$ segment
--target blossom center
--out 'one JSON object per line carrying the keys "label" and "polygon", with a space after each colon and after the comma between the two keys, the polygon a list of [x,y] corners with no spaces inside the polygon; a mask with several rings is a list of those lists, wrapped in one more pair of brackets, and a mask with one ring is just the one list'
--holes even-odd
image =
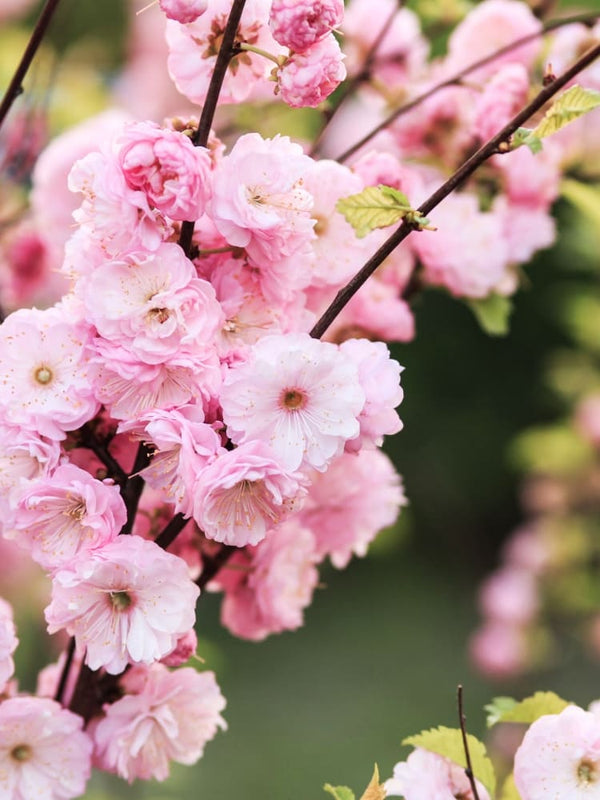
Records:
{"label": "blossom center", "polygon": [[301,409],[306,405],[307,399],[305,393],[297,389],[287,389],[282,392],[281,400],[282,405],[288,410],[293,411]]}
{"label": "blossom center", "polygon": [[20,744],[11,749],[10,755],[12,759],[18,762],[24,762],[29,760],[32,756],[32,750],[30,746],[26,744]]}
{"label": "blossom center", "polygon": [[579,764],[577,770],[578,783],[581,785],[587,785],[596,782],[598,776],[596,770],[596,765],[591,759],[583,759]]}
{"label": "blossom center", "polygon": [[53,377],[52,371],[46,366],[42,364],[34,373],[34,377],[37,382],[43,385],[46,385],[50,383]]}
{"label": "blossom center", "polygon": [[87,510],[86,505],[83,499],[79,498],[72,505],[68,507],[64,513],[71,518],[78,521],[82,520],[86,514]]}
{"label": "blossom center", "polygon": [[124,591],[118,591],[114,592],[110,592],[110,598],[113,608],[117,611],[124,611],[128,609],[131,605],[133,601],[131,596],[128,592]]}

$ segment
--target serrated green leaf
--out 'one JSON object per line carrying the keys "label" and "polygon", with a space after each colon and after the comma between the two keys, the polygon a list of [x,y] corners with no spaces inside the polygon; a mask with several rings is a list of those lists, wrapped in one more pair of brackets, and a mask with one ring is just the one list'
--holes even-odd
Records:
{"label": "serrated green leaf", "polygon": [[387,227],[400,221],[406,214],[412,210],[406,196],[390,187],[380,185],[376,187],[367,187],[361,192],[341,199],[336,203],[336,208],[354,229],[357,237],[362,238],[375,229]]}
{"label": "serrated green leaf", "polygon": [[578,85],[574,85],[556,98],[542,120],[533,130],[531,135],[540,139],[544,138],[558,131],[571,122],[600,105],[600,92],[590,89],[586,89]]}
{"label": "serrated green leaf", "polygon": [[510,149],[514,150],[523,145],[527,146],[535,154],[539,153],[543,148],[541,140],[534,133],[531,129],[525,128],[519,128],[512,136]]}
{"label": "serrated green leaf", "polygon": [[[447,758],[466,769],[466,760],[461,730],[441,726],[407,738],[403,740],[402,744],[421,748],[438,754]],[[485,745],[473,735],[468,734],[467,738],[473,773],[475,777],[483,784],[491,795],[495,793],[496,779],[494,768],[491,761],[487,755]]]}
{"label": "serrated green leaf", "polygon": [[372,779],[360,799],[361,800],[385,800],[386,793],[383,784],[380,783],[378,767],[375,763]]}
{"label": "serrated green leaf", "polygon": [[355,800],[355,796],[353,792],[350,788],[343,786],[337,786],[335,787],[328,783],[323,786],[325,791],[332,795],[336,800]]}
{"label": "serrated green leaf", "polygon": [[486,723],[487,727],[491,727],[501,720],[502,716],[516,705],[517,705],[517,701],[513,697],[500,696],[495,698],[483,708],[487,712]]}
{"label": "serrated green leaf", "polygon": [[514,781],[514,777],[511,773],[506,779],[503,784],[498,800],[521,800],[521,797],[517,789]]}
{"label": "serrated green leaf", "polygon": [[507,722],[532,723],[540,717],[549,714],[558,714],[571,703],[563,699],[553,692],[545,692],[539,691],[533,695],[517,703],[502,714],[498,721]]}
{"label": "serrated green leaf", "polygon": [[512,299],[498,294],[492,294],[487,297],[480,300],[467,300],[468,304],[482,329],[488,334],[492,336],[504,336],[508,334],[509,330],[509,320],[512,309]]}

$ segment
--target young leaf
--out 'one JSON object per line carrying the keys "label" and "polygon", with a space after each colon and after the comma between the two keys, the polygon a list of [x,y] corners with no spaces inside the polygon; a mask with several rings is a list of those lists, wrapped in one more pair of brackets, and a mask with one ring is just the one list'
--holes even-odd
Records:
{"label": "young leaf", "polygon": [[501,696],[500,697],[496,697],[488,704],[483,708],[487,712],[486,723],[487,727],[491,727],[500,721],[501,721],[503,715],[517,705],[517,701],[513,698],[509,697]]}
{"label": "young leaf", "polygon": [[353,792],[350,788],[343,786],[339,786],[335,787],[328,783],[323,786],[325,791],[332,795],[336,800],[355,800],[355,796]]}
{"label": "young leaf", "polygon": [[532,136],[541,139],[554,133],[584,114],[600,106],[600,92],[590,89],[585,89],[578,85],[574,85],[556,98],[541,121],[532,132]]}
{"label": "young leaf", "polygon": [[497,294],[492,294],[487,297],[480,300],[469,300],[468,304],[475,315],[480,326],[486,333],[492,336],[504,336],[508,334],[509,330],[509,318],[512,311],[512,302],[510,298]]}
{"label": "young leaf", "polygon": [[532,723],[540,717],[549,714],[558,714],[571,703],[561,698],[553,692],[545,692],[539,691],[508,709],[496,720],[499,722],[509,722]]}
{"label": "young leaf", "polygon": [[[467,766],[462,737],[461,729],[452,729],[441,726],[407,738],[403,740],[402,744],[421,748],[436,753],[449,759],[464,768]],[[486,751],[484,744],[472,735],[468,733],[467,738],[474,776],[485,786],[490,795],[494,794],[496,783],[495,771]]]}
{"label": "young leaf", "polygon": [[390,187],[380,185],[367,187],[361,192],[339,200],[336,205],[336,209],[343,214],[348,223],[354,228],[357,237],[362,238],[375,229],[387,227],[396,223],[412,210],[406,195]]}
{"label": "young leaf", "polygon": [[372,779],[360,799],[361,800],[384,800],[386,795],[383,784],[380,784],[378,767],[375,763]]}
{"label": "young leaf", "polygon": [[520,127],[513,135],[511,141],[511,150],[514,150],[523,145],[529,147],[533,154],[539,153],[542,149],[542,143],[540,139],[534,135],[531,129]]}

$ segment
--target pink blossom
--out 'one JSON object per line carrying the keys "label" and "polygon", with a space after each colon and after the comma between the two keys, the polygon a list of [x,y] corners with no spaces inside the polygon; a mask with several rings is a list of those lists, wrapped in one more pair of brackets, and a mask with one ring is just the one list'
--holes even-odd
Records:
{"label": "pink blossom", "polygon": [[249,361],[227,371],[221,395],[223,415],[230,438],[237,444],[258,439],[267,442],[286,469],[293,471],[304,465],[323,471],[334,456],[340,453],[346,441],[359,435],[358,417],[364,405],[365,399],[354,363],[340,352],[336,346],[313,339],[306,334],[264,336],[253,348]]}
{"label": "pink blossom", "polygon": [[298,628],[303,622],[303,611],[309,604],[318,581],[317,558],[314,548],[314,538],[311,532],[300,525],[294,517],[280,525],[254,548],[248,548],[247,576],[232,591],[227,592],[223,602],[221,616],[222,622],[234,635],[257,641],[265,638],[270,634]]}
{"label": "pink blossom", "polygon": [[164,214],[174,220],[195,220],[203,214],[210,194],[210,181],[211,159],[207,148],[194,146],[189,137],[177,131],[162,128],[151,122],[139,122],[127,126],[118,140],[120,146],[118,157],[126,182],[130,189],[144,192],[150,204]]}
{"label": "pink blossom", "polygon": [[55,574],[53,581],[52,600],[45,612],[49,633],[64,629],[76,639],[79,648],[87,648],[85,662],[92,669],[105,668],[110,674],[119,674],[130,663],[152,663],[174,650],[179,637],[189,631],[195,620],[194,606],[200,590],[189,578],[186,563],[174,555],[165,552],[153,542],[134,536],[120,536],[114,541],[73,561]]}
{"label": "pink blossom", "polygon": [[4,700],[0,705],[0,794],[8,800],[31,800],[36,797],[45,800],[66,800],[82,796],[87,781],[90,775],[92,742],[82,730],[83,719],[50,699],[20,696]]}
{"label": "pink blossom", "polygon": [[70,320],[67,308],[55,307],[47,310],[23,309],[10,314],[0,328],[0,373],[3,377],[3,388],[0,403],[8,421],[36,427],[41,435],[56,439],[64,439],[65,431],[74,430],[93,417],[98,408],[89,383],[88,372],[89,359],[86,349],[91,333],[86,326]]}
{"label": "pink blossom", "polygon": [[486,616],[508,624],[523,625],[530,623],[536,615],[539,605],[538,593],[535,578],[526,570],[508,566],[498,570],[486,579],[481,587],[479,600],[482,611]]}
{"label": "pink blossom", "polygon": [[16,632],[11,605],[5,600],[0,597],[0,693],[4,691],[4,688],[14,673],[14,662],[12,656],[19,642]]}
{"label": "pink blossom", "polygon": [[52,570],[69,563],[76,555],[96,549],[115,539],[126,520],[126,509],[117,486],[96,480],[85,471],[69,463],[57,467],[51,477],[34,482],[22,495],[17,508],[10,538],[15,538],[20,546],[30,551],[31,557],[46,569]]}
{"label": "pink blossom", "polygon": [[283,101],[291,107],[316,107],[328,97],[346,77],[346,70],[342,62],[344,57],[333,34],[329,34],[301,53],[293,53],[276,72],[278,90]]}
{"label": "pink blossom", "polygon": [[372,342],[366,339],[348,339],[340,345],[340,351],[353,360],[357,365],[360,384],[365,394],[365,404],[359,416],[360,430],[359,437],[346,443],[346,450],[356,452],[363,446],[380,446],[383,442],[383,436],[395,434],[401,430],[403,426],[395,409],[403,400],[403,391],[400,385],[400,375],[403,369],[396,360],[391,359],[388,347],[382,342]]}
{"label": "pink blossom", "polygon": [[[447,69],[453,72],[460,70],[497,50],[521,38],[540,31],[542,23],[534,15],[529,6],[519,0],[484,0],[471,10],[451,34],[448,45]],[[496,71],[500,66],[509,62],[519,62],[529,69],[541,48],[541,38],[534,39],[510,51],[470,74],[470,79],[483,80]]]}
{"label": "pink blossom", "polygon": [[[408,800],[453,800],[458,797],[468,800],[473,800],[472,788],[463,767],[436,753],[417,748],[408,756],[407,761],[396,764],[394,768],[393,777],[384,783],[386,796],[401,796]],[[490,800],[488,792],[479,781],[476,781],[477,789],[480,800]]]}
{"label": "pink blossom", "polygon": [[194,21],[207,11],[208,4],[208,0],[159,0],[160,7],[167,17],[182,24],[186,24]]}
{"label": "pink blossom", "polygon": [[526,147],[522,147],[503,155],[494,157],[491,163],[499,171],[504,191],[511,203],[547,211],[549,206],[558,196],[561,176],[560,161],[561,150],[553,140],[546,142],[541,153],[535,155]]}
{"label": "pink blossom", "polygon": [[[257,132],[240,136],[229,155],[222,159],[215,169],[213,181],[213,196],[210,206],[210,213],[216,227],[230,245],[244,248],[260,269],[267,269],[271,263],[304,251],[314,236],[310,212],[313,204],[312,197],[303,187],[302,179],[312,162],[299,145],[292,143],[288,137],[278,136],[272,139],[263,139]],[[265,285],[263,290],[267,296],[270,285]]]}
{"label": "pink blossom", "polygon": [[198,643],[197,636],[193,628],[177,640],[176,647],[168,654],[162,658],[160,662],[166,666],[171,667],[177,667],[187,662],[190,658],[196,654]]}
{"label": "pink blossom", "polygon": [[311,473],[308,494],[304,504],[298,515],[299,523],[312,531],[315,537],[315,549],[320,561],[328,555],[336,568],[345,568],[353,555],[364,556],[370,543],[382,529],[394,524],[402,507],[407,504],[401,479],[389,458],[381,450],[364,450],[357,453],[344,453],[334,460],[325,473]]}
{"label": "pink blossom", "polygon": [[529,644],[527,638],[527,632],[520,627],[509,623],[493,621],[480,628],[473,634],[469,643],[469,650],[471,658],[478,670],[489,679],[502,681],[520,675],[527,666],[531,660]]}
{"label": "pink blossom", "polygon": [[249,441],[230,451],[225,450],[210,464],[198,473],[194,496],[194,519],[207,538],[235,546],[255,545],[263,539],[269,529],[274,527],[292,511],[302,493],[299,478],[282,467],[267,444],[261,441]]}
{"label": "pink blossom", "polygon": [[215,736],[219,728],[226,729],[226,724],[220,713],[226,705],[212,672],[198,672],[191,668],[183,668],[172,672],[159,663],[149,668],[136,667],[124,676],[121,682],[127,694],[115,702],[104,706],[105,716],[92,728],[95,746],[94,761],[100,768],[117,774],[131,783],[135,778],[165,780],[169,774],[169,761],[185,764],[193,764],[202,756],[206,743]]}
{"label": "pink blossom", "polygon": [[[167,21],[166,34],[169,51],[168,70],[178,90],[193,103],[203,105],[222,37],[231,7],[231,0],[207,0],[207,11],[194,21],[186,25],[171,20]],[[231,60],[219,99],[220,103],[238,103],[249,99],[259,84],[264,89],[273,64],[268,59],[251,52],[244,52]],[[271,0],[247,0],[236,36],[237,43],[250,44],[276,56],[283,54],[283,48],[273,39],[268,26],[268,18]]]}
{"label": "pink blossom", "polygon": [[477,198],[469,193],[455,193],[447,198],[431,215],[431,223],[437,227],[436,231],[423,231],[414,239],[414,247],[424,266],[424,277],[429,284],[445,286],[453,295],[461,297],[482,298],[489,294],[502,279],[507,265],[507,249],[500,218],[492,213],[480,211]]}
{"label": "pink blossom", "polygon": [[0,20],[4,20],[13,17],[23,15],[26,13],[33,4],[34,0],[1,0],[0,5]]}
{"label": "pink blossom", "polygon": [[305,0],[274,0],[271,7],[269,23],[273,36],[278,43],[298,53],[302,53],[315,44],[341,23],[344,15],[344,4],[342,0],[319,0],[312,2]]}
{"label": "pink blossom", "polygon": [[475,126],[479,136],[484,142],[491,138],[502,129],[517,112],[526,104],[530,83],[527,70],[521,63],[510,63],[501,67],[492,77],[486,85],[482,94],[478,99],[476,107]]}
{"label": "pink blossom", "polygon": [[515,755],[514,766],[514,780],[522,800],[577,800],[597,800],[600,796],[600,718],[593,713],[587,712],[576,706],[568,706],[560,714],[543,716],[532,723]]}
{"label": "pink blossom", "polygon": [[[549,209],[545,204],[533,205],[527,202],[512,202],[504,195],[498,194],[492,205],[492,210],[499,218],[503,226],[504,236],[508,251],[507,255],[508,261],[515,265],[527,263],[538,250],[549,248],[555,241],[556,237],[556,223]],[[514,292],[517,286],[512,286],[507,294]]]}

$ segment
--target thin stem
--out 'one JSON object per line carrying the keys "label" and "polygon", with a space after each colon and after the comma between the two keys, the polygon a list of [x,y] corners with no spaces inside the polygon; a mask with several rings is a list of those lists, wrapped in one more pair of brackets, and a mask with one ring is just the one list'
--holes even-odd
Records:
{"label": "thin stem", "polygon": [[75,652],[75,638],[71,636],[66,651],[66,657],[54,698],[55,701],[62,704],[65,690],[73,660]]}
{"label": "thin stem", "polygon": [[203,567],[202,572],[196,582],[200,589],[204,589],[206,585],[210,582],[239,548],[227,545],[221,545],[221,549],[211,558],[203,557]]}
{"label": "thin stem", "polygon": [[511,51],[536,39],[551,31],[567,25],[577,23],[590,24],[599,18],[598,12],[575,15],[552,21],[541,27],[537,32],[521,37],[478,60],[399,107],[374,128],[344,152],[337,160],[342,163],[349,158],[373,138],[377,134],[386,128],[398,118],[412,110],[443,89],[459,84],[464,77]]}
{"label": "thin stem", "polygon": [[[234,0],[224,32],[220,48],[218,53],[197,129],[192,139],[193,145],[206,147],[207,145],[220,93],[230,60],[239,52],[239,47],[235,47],[235,39],[246,0]],[[182,223],[179,242],[185,254],[189,257],[191,251],[195,222],[191,220]]]}
{"label": "thin stem", "polygon": [[[533,100],[507,123],[502,130],[480,148],[444,183],[417,209],[424,217],[483,164],[487,159],[501,151],[500,145],[506,145],[512,135],[552,97],[575,76],[600,56],[600,45],[596,45],[580,57],[571,67],[541,90]],[[378,267],[403,240],[415,229],[415,225],[403,222],[337,295],[310,332],[313,337],[320,338],[349,301]]]}
{"label": "thin stem", "polygon": [[163,549],[167,549],[187,524],[190,518],[179,513],[174,516],[157,537],[154,542]]}
{"label": "thin stem", "polygon": [[466,719],[463,710],[463,687],[459,684],[457,691],[457,696],[459,720],[462,736],[466,762],[467,766],[465,772],[470,784],[474,800],[480,800],[474,775],[472,765],[466,730]]}
{"label": "thin stem", "polygon": [[287,57],[278,57],[262,49],[246,43],[240,43],[237,47],[237,51],[251,52],[261,56],[275,63],[279,68],[285,61]]}
{"label": "thin stem", "polygon": [[313,158],[318,152],[321,144],[327,130],[332,120],[347,98],[352,95],[360,83],[367,81],[370,77],[377,52],[383,40],[389,29],[394,18],[398,12],[404,5],[404,0],[398,0],[397,5],[392,10],[368,51],[364,60],[363,67],[344,84],[340,93],[337,98],[335,106],[326,112],[326,117],[325,122],[314,141],[309,154]]}
{"label": "thin stem", "polygon": [[97,457],[108,469],[109,475],[115,482],[123,487],[127,481],[128,477],[126,472],[108,450],[107,443],[95,436],[94,432],[87,426],[83,426],[79,433],[79,439],[82,446],[92,451]]}
{"label": "thin stem", "polygon": [[127,520],[120,533],[126,535],[131,533],[132,531],[139,502],[144,486],[144,480],[139,474],[149,463],[151,459],[151,453],[148,447],[145,443],[141,443],[138,448],[135,461],[131,473],[128,477],[122,494],[125,504],[127,512]]}
{"label": "thin stem", "polygon": [[0,104],[0,128],[3,123],[15,100],[23,91],[22,83],[45,35],[51,20],[60,0],[47,0],[38,20],[19,64]]}

